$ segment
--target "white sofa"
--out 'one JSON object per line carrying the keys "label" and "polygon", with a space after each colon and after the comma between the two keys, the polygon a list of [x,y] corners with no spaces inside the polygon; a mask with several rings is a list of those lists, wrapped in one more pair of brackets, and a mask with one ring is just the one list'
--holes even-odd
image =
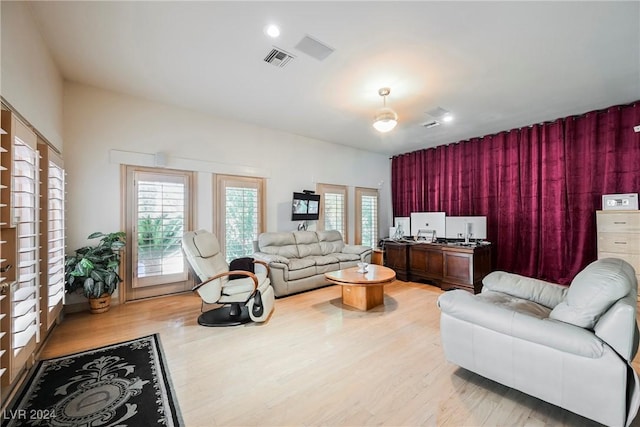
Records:
{"label": "white sofa", "polygon": [[437,301],[441,311],[441,338],[445,356],[450,362],[488,378],[609,426],[628,426],[637,413],[640,402],[637,376],[630,364],[638,349],[638,329],[636,323],[637,281],[633,268],[621,259],[602,259],[592,263],[577,275],[569,288],[505,272],[494,272],[485,277],[482,292],[477,295],[457,290],[444,293]]}
{"label": "white sofa", "polygon": [[270,268],[270,277],[276,298],[328,285],[323,273],[356,266],[359,261],[370,262],[372,248],[359,245],[345,245],[342,236],[337,230],[323,231],[270,232],[260,234],[258,239],[257,246],[258,251],[253,254],[253,258],[267,262]]}

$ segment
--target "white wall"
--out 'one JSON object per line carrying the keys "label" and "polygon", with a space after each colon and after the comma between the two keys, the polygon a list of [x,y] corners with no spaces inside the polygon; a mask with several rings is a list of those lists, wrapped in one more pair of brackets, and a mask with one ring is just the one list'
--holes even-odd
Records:
{"label": "white wall", "polygon": [[214,117],[179,108],[77,84],[66,83],[64,93],[64,155],[67,174],[67,206],[68,244],[69,251],[86,244],[86,236],[95,231],[109,232],[122,229],[120,214],[120,163],[152,164],[154,152],[162,152],[168,154],[168,168],[197,170],[197,226],[213,229],[212,172],[243,174],[267,177],[267,231],[295,230],[298,223],[290,221],[291,192],[306,189],[314,190],[317,182],[350,185],[349,203],[350,207],[349,242],[354,241],[354,185],[380,189],[380,229],[383,236],[391,223],[390,162],[386,156],[291,134]]}
{"label": "white wall", "polygon": [[0,94],[13,107],[51,143],[62,152],[63,145],[62,138],[63,132],[62,127],[63,120],[62,116],[63,80],[37,29],[29,11],[27,2],[13,2],[1,1],[0,6],[1,15],[0,46]]}

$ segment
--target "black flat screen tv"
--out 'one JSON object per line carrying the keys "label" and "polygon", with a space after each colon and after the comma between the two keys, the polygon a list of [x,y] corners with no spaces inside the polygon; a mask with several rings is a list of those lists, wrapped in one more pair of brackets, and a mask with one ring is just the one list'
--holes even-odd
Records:
{"label": "black flat screen tv", "polygon": [[292,209],[291,221],[312,220],[318,220],[319,214],[320,195],[314,194],[293,192]]}

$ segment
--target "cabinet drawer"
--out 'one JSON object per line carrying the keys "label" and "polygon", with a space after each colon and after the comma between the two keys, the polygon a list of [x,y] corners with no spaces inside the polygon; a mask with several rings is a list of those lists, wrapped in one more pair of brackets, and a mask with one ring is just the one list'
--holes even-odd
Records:
{"label": "cabinet drawer", "polygon": [[598,232],[631,232],[640,233],[640,211],[608,212],[599,211],[596,216],[597,222],[597,228]]}
{"label": "cabinet drawer", "polygon": [[599,233],[598,238],[598,251],[601,252],[625,253],[636,254],[640,254],[640,234],[628,233]]}

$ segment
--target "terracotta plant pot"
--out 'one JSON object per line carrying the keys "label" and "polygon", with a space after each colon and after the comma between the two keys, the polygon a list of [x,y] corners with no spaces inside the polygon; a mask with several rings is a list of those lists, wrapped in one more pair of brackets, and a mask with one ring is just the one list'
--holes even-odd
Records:
{"label": "terracotta plant pot", "polygon": [[107,312],[110,308],[111,298],[111,294],[104,294],[97,298],[89,298],[90,310],[92,314],[97,314]]}

